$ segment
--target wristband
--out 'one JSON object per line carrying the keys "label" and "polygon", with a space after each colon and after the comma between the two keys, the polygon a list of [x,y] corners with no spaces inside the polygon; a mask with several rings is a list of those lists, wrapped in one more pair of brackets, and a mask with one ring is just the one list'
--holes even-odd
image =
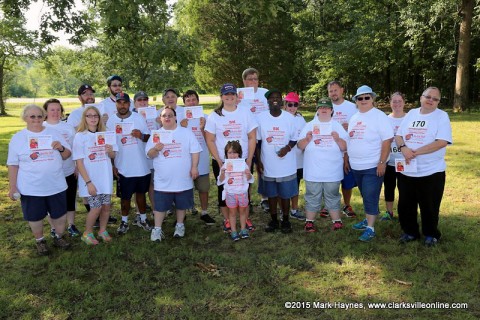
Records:
{"label": "wristband", "polygon": [[286,146],[289,147],[289,151],[291,151],[293,149],[290,147],[291,146],[287,144]]}
{"label": "wristband", "polygon": [[402,148],[407,146],[404,144],[403,144],[397,148],[399,149],[397,150],[401,151]]}
{"label": "wristband", "polygon": [[89,185],[87,184],[91,183],[93,182],[91,180],[88,181],[87,182],[86,180],[85,185]]}
{"label": "wristband", "polygon": [[62,145],[62,150],[57,150],[61,153],[63,153],[65,151],[65,147],[63,146]]}

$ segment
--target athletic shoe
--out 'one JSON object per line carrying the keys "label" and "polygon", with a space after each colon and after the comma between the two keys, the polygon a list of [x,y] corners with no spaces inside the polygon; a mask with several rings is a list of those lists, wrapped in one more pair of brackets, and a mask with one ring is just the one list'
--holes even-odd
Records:
{"label": "athletic shoe", "polygon": [[326,208],[322,208],[320,212],[320,217],[325,218],[329,217],[329,213],[327,209]]}
{"label": "athletic shoe", "polygon": [[36,246],[38,255],[43,256],[45,256],[49,254],[50,252],[49,250],[45,239],[36,242]]}
{"label": "athletic shoe", "polygon": [[89,234],[83,233],[81,240],[88,245],[95,245],[99,244],[98,240],[97,240],[93,234],[94,233],[87,233]]}
{"label": "athletic shoe", "polygon": [[356,230],[365,230],[368,225],[367,219],[365,219],[353,225],[352,228]]}
{"label": "athletic shoe", "polygon": [[109,216],[108,223],[109,224],[116,224],[118,221],[118,219],[113,216]]}
{"label": "athletic shoe", "polygon": [[175,231],[173,236],[176,238],[180,238],[184,237],[185,233],[185,227],[186,226],[182,225],[181,226],[177,224],[175,227]]}
{"label": "athletic shoe", "polygon": [[71,237],[76,237],[80,235],[80,233],[78,229],[77,229],[75,225],[71,224],[73,225],[70,225],[67,229],[67,230]]}
{"label": "athletic shoe", "polygon": [[241,239],[245,239],[249,238],[249,231],[246,229],[242,229],[239,234],[241,238]]}
{"label": "athletic shoe", "polygon": [[203,214],[205,215],[201,215],[200,218],[206,225],[215,225],[216,221],[208,214]]}
{"label": "athletic shoe", "polygon": [[140,214],[138,213],[136,213],[135,217],[132,224],[135,225],[137,225],[137,222],[141,221]]}
{"label": "athletic shoe", "polygon": [[240,236],[239,235],[236,231],[232,231],[230,235],[231,239],[235,242],[240,240]]}
{"label": "athletic shoe", "polygon": [[161,228],[153,228],[151,232],[151,241],[157,242],[161,242],[161,240],[165,238],[163,232]]}
{"label": "athletic shoe", "polygon": [[405,234],[402,234],[399,240],[400,243],[403,244],[410,242],[415,241],[417,238],[408,234],[404,233]]}
{"label": "athletic shoe", "polygon": [[342,212],[346,217],[350,218],[354,218],[356,217],[356,213],[354,212],[352,207],[350,205],[346,205],[342,210]]}
{"label": "athletic shoe", "polygon": [[129,229],[129,227],[128,223],[127,223],[123,221],[122,221],[120,225],[117,229],[117,234],[121,235],[126,234]]}
{"label": "athletic shoe", "polygon": [[246,221],[246,226],[249,231],[253,231],[255,230],[255,226],[253,224],[250,218],[247,218]]}
{"label": "athletic shoe", "polygon": [[265,231],[268,232],[274,232],[279,229],[279,222],[276,220],[271,220],[265,228]]}
{"label": "athletic shoe", "polygon": [[295,212],[291,211],[290,212],[290,217],[298,220],[305,221],[306,217],[302,215],[300,210],[296,210]]}
{"label": "athletic shoe", "polygon": [[343,223],[340,221],[335,221],[332,226],[332,230],[335,231],[343,228]]}
{"label": "athletic shoe", "polygon": [[366,228],[362,235],[358,238],[361,241],[365,242],[369,242],[374,239],[376,235],[374,231],[370,228]]}
{"label": "athletic shoe", "polygon": [[141,221],[141,219],[139,219],[134,221],[133,225],[137,225],[136,226],[141,228],[146,231],[151,231],[152,227],[149,224],[148,220],[146,219],[145,221]]}
{"label": "athletic shoe", "polygon": [[224,219],[223,224],[223,231],[226,233],[230,233],[231,231],[231,227],[230,223],[228,219]]}
{"label": "athletic shoe", "polygon": [[50,233],[51,238],[54,239],[56,236],[56,232],[54,228],[51,228]]}
{"label": "athletic shoe", "polygon": [[290,221],[286,220],[283,220],[281,223],[281,232],[284,233],[291,233],[292,231],[292,227]]}
{"label": "athletic shoe", "polygon": [[72,246],[62,237],[55,237],[53,240],[53,242],[54,246],[60,248],[64,250],[68,249]]}
{"label": "athletic shoe", "polygon": [[382,221],[389,221],[394,220],[393,213],[394,212],[390,212],[386,211],[382,216],[380,219]]}
{"label": "athletic shoe", "polygon": [[260,204],[261,207],[265,213],[268,213],[270,209],[269,205],[268,200],[262,200]]}
{"label": "athletic shoe", "polygon": [[436,245],[438,241],[438,239],[434,237],[426,236],[428,237],[425,237],[424,245],[427,247],[432,247],[436,246]]}
{"label": "athletic shoe", "polygon": [[109,242],[113,239],[112,238],[109,234],[108,231],[105,230],[104,232],[98,234],[99,238],[104,242]]}
{"label": "athletic shoe", "polygon": [[304,230],[306,232],[311,233],[316,232],[316,228],[315,227],[314,222],[310,221],[308,221],[305,223]]}
{"label": "athletic shoe", "polygon": [[197,215],[199,212],[194,206],[191,210],[191,214],[193,215]]}

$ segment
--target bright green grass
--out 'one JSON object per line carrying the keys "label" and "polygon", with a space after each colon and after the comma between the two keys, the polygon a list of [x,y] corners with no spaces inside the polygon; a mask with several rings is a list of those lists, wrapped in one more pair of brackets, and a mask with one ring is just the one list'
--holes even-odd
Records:
{"label": "bright green grass", "polygon": [[[426,249],[419,242],[401,246],[396,242],[401,233],[398,223],[376,223],[377,239],[372,243],[361,243],[356,239],[360,234],[350,228],[354,221],[344,219],[346,228],[337,232],[329,231],[329,220],[317,218],[317,226],[320,231],[314,234],[304,234],[302,222],[293,221],[294,232],[289,235],[265,233],[262,229],[269,219],[256,207],[252,217],[258,228],[249,240],[232,243],[221,231],[221,219],[215,208],[216,190],[212,176],[210,211],[217,220],[217,227],[205,227],[198,217],[189,215],[186,224],[186,238],[173,240],[173,221],[170,217],[165,223],[166,240],[158,244],[149,242],[149,234],[134,227],[123,237],[115,237],[112,243],[88,249],[79,239],[72,240],[73,248],[67,252],[53,251],[50,257],[37,257],[30,230],[22,218],[19,205],[7,199],[8,184],[5,166],[1,167],[0,196],[0,265],[2,272],[0,279],[0,318],[13,319],[271,319],[474,319],[480,318],[480,277],[478,235],[480,156],[478,144],[480,118],[478,114],[451,115],[454,141],[447,151],[447,183],[441,210],[440,228],[443,233],[442,242],[435,248]],[[424,309],[374,310],[367,307],[368,302],[468,302],[468,309]],[[9,107],[8,112],[17,116],[0,118],[0,161],[5,164],[9,138],[24,125],[18,118],[18,107]],[[363,302],[364,309],[285,309],[284,304],[291,301],[310,302]],[[86,210],[80,205],[76,224],[83,230]],[[353,208],[361,214],[361,198],[356,190],[353,197]],[[114,214],[118,216],[119,204],[115,198]],[[207,272],[197,264],[212,265]],[[305,113],[309,120],[314,113],[310,111]],[[116,228],[111,226],[110,232],[114,235]]]}

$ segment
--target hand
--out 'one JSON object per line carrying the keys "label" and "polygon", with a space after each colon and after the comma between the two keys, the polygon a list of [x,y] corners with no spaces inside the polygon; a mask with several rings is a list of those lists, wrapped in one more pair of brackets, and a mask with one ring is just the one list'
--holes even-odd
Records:
{"label": "hand", "polygon": [[97,190],[94,184],[92,183],[94,182],[91,182],[87,184],[87,188],[88,192],[91,196],[96,196],[97,194]]}
{"label": "hand", "polygon": [[313,139],[313,135],[312,131],[308,131],[305,137],[305,139],[306,139],[308,143]]}
{"label": "hand", "polygon": [[183,119],[180,123],[181,126],[185,128],[187,128],[188,124],[188,119],[184,118],[186,119]]}
{"label": "hand", "polygon": [[249,169],[250,168],[246,168],[244,172],[245,172],[247,180],[251,179],[252,175]]}
{"label": "hand", "polygon": [[415,152],[411,149],[406,146],[403,146],[401,150],[402,155],[404,156],[407,164],[409,164],[411,159],[414,159],[416,156]]}
{"label": "hand", "polygon": [[277,152],[278,157],[283,158],[291,149],[288,145],[283,147],[278,151],[278,154]]}
{"label": "hand", "polygon": [[205,127],[206,123],[206,119],[203,117],[201,117],[200,120],[200,130],[203,131]]}
{"label": "hand", "polygon": [[258,161],[257,166],[257,173],[260,175],[262,175],[264,171],[264,167],[262,162]]}
{"label": "hand", "polygon": [[11,187],[9,191],[8,196],[11,200],[16,201],[19,199],[14,196],[17,196],[18,198],[19,193],[17,188],[15,187]]}
{"label": "hand", "polygon": [[133,129],[131,133],[132,136],[138,139],[141,139],[142,137],[142,133],[141,131],[137,129]]}
{"label": "hand", "polygon": [[344,158],[344,164],[343,169],[344,167],[344,173],[347,174],[349,173],[351,169],[350,166],[349,161]]}
{"label": "hand", "polygon": [[102,120],[104,124],[106,124],[109,118],[108,113],[107,115],[106,113],[102,115],[102,119],[100,120]]}
{"label": "hand", "polygon": [[60,151],[60,150],[64,150],[64,148],[60,142],[58,141],[53,141],[51,147],[52,145],[52,149]]}
{"label": "hand", "polygon": [[198,169],[197,167],[192,167],[190,171],[190,175],[194,181],[197,177],[198,179],[199,174]]}
{"label": "hand", "polygon": [[157,143],[154,147],[155,150],[159,152],[164,148],[164,144],[160,142],[161,143]]}
{"label": "hand", "polygon": [[347,132],[348,128],[348,124],[349,123],[345,122],[343,124],[342,122],[342,126]]}
{"label": "hand", "polygon": [[113,175],[117,178],[119,178],[119,172],[118,170],[114,165],[112,169],[113,169]]}
{"label": "hand", "polygon": [[332,131],[331,134],[335,142],[336,141],[339,139],[339,135],[336,131]]}
{"label": "hand", "polygon": [[107,144],[106,143],[105,148],[106,153],[111,153],[113,150],[113,146],[108,144]]}

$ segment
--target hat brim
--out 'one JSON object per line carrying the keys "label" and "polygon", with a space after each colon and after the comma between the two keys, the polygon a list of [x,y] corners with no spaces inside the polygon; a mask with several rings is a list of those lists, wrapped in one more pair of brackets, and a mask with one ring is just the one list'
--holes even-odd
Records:
{"label": "hat brim", "polygon": [[234,88],[233,90],[226,90],[222,92],[221,91],[221,95],[226,95],[224,94],[232,93],[237,94],[237,92]]}

